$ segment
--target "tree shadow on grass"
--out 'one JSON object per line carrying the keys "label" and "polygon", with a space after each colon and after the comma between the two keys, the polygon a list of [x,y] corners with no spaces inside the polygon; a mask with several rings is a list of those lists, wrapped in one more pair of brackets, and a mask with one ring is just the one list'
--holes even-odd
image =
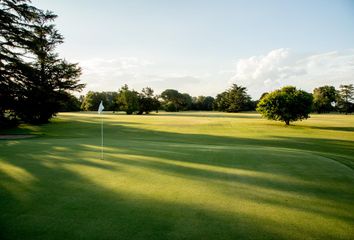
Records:
{"label": "tree shadow on grass", "polygon": [[[213,136],[198,134],[181,134],[146,130],[124,125],[116,126],[107,124],[105,159],[99,160],[100,150],[96,132],[97,123],[86,123],[69,137],[59,131],[48,138],[19,141],[15,144],[1,142],[3,150],[0,156],[0,162],[9,165],[8,169],[0,169],[0,217],[1,239],[31,239],[35,238],[66,239],[221,239],[300,239],[308,238],[349,239],[354,236],[352,229],[337,230],[354,223],[353,215],[350,211],[353,207],[353,191],[349,190],[353,183],[353,178],[339,175],[349,170],[326,159],[316,159],[310,163],[312,153],[322,152],[326,154],[352,156],[352,142],[305,138],[277,138],[262,140]],[[135,174],[131,169],[158,174],[177,180],[181,179],[192,184],[203,185],[217,196],[224,196],[228,201],[221,201],[211,198],[205,202],[198,202],[199,194],[191,192],[191,202],[173,200],[157,196],[147,188],[131,192],[115,182],[118,176],[126,176],[140,184],[150,184],[152,189],[156,183],[143,175]],[[296,169],[301,162],[313,170],[314,165],[320,165],[322,160],[327,167],[318,166],[319,176],[311,176],[303,166]],[[175,194],[183,196],[190,186],[180,186]],[[333,165],[333,176],[321,176],[328,168]],[[283,213],[294,213],[299,219],[284,218]],[[173,186],[161,185],[167,194]],[[328,225],[337,231],[323,231]],[[87,175],[79,170],[90,168]],[[238,201],[246,207],[236,207]],[[319,224],[318,219],[322,219],[324,225]],[[271,157],[262,156],[263,151]],[[98,179],[107,177],[103,183]],[[304,156],[297,151],[305,151]]]}
{"label": "tree shadow on grass", "polygon": [[[22,239],[25,233],[26,238],[75,239],[79,238],[92,239],[186,239],[233,239],[237,238],[246,239],[261,239],[265,238],[288,239],[292,236],[296,239],[299,234],[291,226],[268,217],[245,211],[235,212],[210,208],[202,205],[193,203],[169,202],[157,199],[142,192],[138,194],[131,194],[107,189],[86,178],[65,169],[59,164],[55,167],[48,167],[33,155],[32,164],[16,164],[37,178],[31,187],[26,189],[29,196],[24,201],[11,196],[11,191],[2,191],[0,200],[3,211],[0,220],[2,239]],[[288,207],[281,202],[272,202],[264,197],[259,197],[245,192],[245,198],[252,204],[271,204],[288,208],[293,208],[290,203]],[[300,236],[315,237],[336,237],[329,232],[312,232],[303,228]],[[210,173],[205,174],[187,171],[183,169],[183,177],[195,175],[198,181],[205,180]],[[347,221],[352,221],[336,215],[331,216],[322,212],[315,212],[314,214]],[[160,166],[148,166],[152,169],[157,168],[166,172],[175,172],[177,169],[167,169]],[[14,179],[4,177],[2,183],[8,185]],[[124,169],[111,168],[112,171],[124,173]],[[87,166],[82,161],[80,165]],[[303,211],[310,211],[304,207]],[[225,179],[229,182],[233,179]],[[198,174],[202,176],[200,180]],[[70,155],[67,160],[71,159]]]}
{"label": "tree shadow on grass", "polygon": [[[43,160],[35,156],[28,158],[29,162],[17,161],[11,161],[19,167],[35,178],[30,186],[25,187],[10,175],[2,174],[1,187],[5,186],[0,193],[1,213],[0,217],[1,239],[34,239],[38,238],[53,239],[75,239],[79,238],[92,239],[190,239],[198,238],[211,239],[225,239],[231,237],[255,237],[251,220],[247,220],[250,216],[240,214],[245,219],[242,224],[247,224],[250,232],[245,235],[243,227],[237,224],[237,217],[224,213],[186,203],[171,203],[148,197],[144,193],[138,194],[133,194],[114,192],[94,183],[83,177],[65,169],[59,163],[55,166],[47,167]],[[22,186],[22,198],[11,194],[15,185]],[[275,232],[270,235],[282,237]],[[101,168],[104,164],[92,166]],[[67,159],[63,158],[63,161],[70,160],[70,154]],[[80,162],[84,167],[88,164]],[[219,227],[210,228],[211,225]],[[266,228],[262,232],[267,233]],[[115,171],[122,171],[115,169],[111,169]],[[259,227],[258,231],[264,227]]]}

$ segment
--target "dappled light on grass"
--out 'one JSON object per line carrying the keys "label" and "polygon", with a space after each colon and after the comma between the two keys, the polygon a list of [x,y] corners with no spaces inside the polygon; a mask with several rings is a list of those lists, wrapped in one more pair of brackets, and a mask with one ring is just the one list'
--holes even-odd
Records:
{"label": "dappled light on grass", "polygon": [[[311,189],[320,188],[316,183],[306,182],[296,178],[290,179],[286,176],[239,169],[230,169],[202,164],[184,162],[167,159],[156,158],[125,154],[115,154],[109,153],[106,161],[114,162],[112,169],[99,169],[77,165],[76,167],[68,166],[70,170],[80,174],[84,178],[100,187],[124,196],[129,199],[140,198],[161,203],[182,205],[188,203],[189,206],[207,211],[210,209],[217,214],[237,218],[240,214],[259,221],[270,222],[279,226],[283,225],[283,216],[287,216],[287,224],[297,225],[301,232],[306,231],[309,225],[316,221],[321,222],[322,226],[335,224],[349,230],[351,226],[340,219],[354,219],[347,211],[338,210],[335,203],[329,199],[325,200],[320,198],[295,191],[288,191],[284,189],[277,190],[277,184],[292,185]],[[271,230],[281,234],[284,228]],[[207,171],[204,176],[195,172]],[[158,164],[169,165],[166,169]],[[316,234],[322,235],[321,230]],[[325,221],[322,217],[327,216]],[[179,170],[182,174],[177,174]],[[264,185],[264,181],[269,183]],[[300,224],[298,219],[302,219]]]}
{"label": "dappled light on grass", "polygon": [[24,169],[6,162],[0,160],[0,174],[2,177],[2,181],[0,181],[0,188],[4,189],[12,195],[14,196],[14,198],[22,202],[23,201],[29,200],[29,194],[33,191],[32,187],[38,179],[33,175]]}
{"label": "dappled light on grass", "polygon": [[2,161],[0,168],[1,166],[0,170],[9,177],[14,180],[18,182],[25,183],[27,183],[35,180],[35,177],[29,173],[25,170],[16,166],[10,164],[5,162],[3,163]]}

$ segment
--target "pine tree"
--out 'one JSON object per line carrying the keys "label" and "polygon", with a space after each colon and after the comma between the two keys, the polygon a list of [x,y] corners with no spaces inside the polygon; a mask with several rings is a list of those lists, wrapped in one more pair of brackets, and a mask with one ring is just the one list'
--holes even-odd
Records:
{"label": "pine tree", "polygon": [[68,100],[68,92],[80,90],[85,86],[79,83],[79,78],[81,71],[77,64],[68,63],[66,60],[61,59],[55,51],[56,47],[63,42],[63,36],[59,34],[55,27],[52,23],[57,16],[51,12],[47,11],[40,14],[34,25],[34,32],[32,41],[33,45],[30,50],[34,57],[34,61],[31,65],[31,69],[27,74],[27,81],[20,100],[21,104],[18,111],[21,118],[28,122],[35,123],[45,123],[60,110],[61,102]]}
{"label": "pine tree", "polygon": [[18,104],[18,98],[20,95],[21,90],[25,85],[25,80],[26,78],[24,72],[28,72],[30,68],[28,64],[28,49],[32,47],[34,43],[30,40],[33,38],[33,23],[39,16],[40,10],[28,4],[28,1],[22,0],[0,0],[0,126],[4,127],[14,122],[10,118],[15,115],[14,110]]}
{"label": "pine tree", "polygon": [[79,83],[79,78],[81,71],[77,64],[73,64],[61,59],[55,51],[56,47],[63,42],[63,37],[57,30],[52,22],[56,19],[56,15],[49,11],[44,11],[29,5],[29,1],[23,0],[0,0],[0,7],[0,90],[0,120],[6,116],[5,112],[10,110],[26,122],[37,123],[43,123],[48,121],[55,113],[59,111],[62,101],[67,101],[71,91],[77,91],[82,89],[85,85]]}

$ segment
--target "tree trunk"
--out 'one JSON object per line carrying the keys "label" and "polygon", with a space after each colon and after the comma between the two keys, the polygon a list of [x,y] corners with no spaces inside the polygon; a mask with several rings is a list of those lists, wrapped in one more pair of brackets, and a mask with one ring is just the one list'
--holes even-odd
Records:
{"label": "tree trunk", "polygon": [[289,120],[285,120],[286,125],[289,125],[290,121],[289,123]]}

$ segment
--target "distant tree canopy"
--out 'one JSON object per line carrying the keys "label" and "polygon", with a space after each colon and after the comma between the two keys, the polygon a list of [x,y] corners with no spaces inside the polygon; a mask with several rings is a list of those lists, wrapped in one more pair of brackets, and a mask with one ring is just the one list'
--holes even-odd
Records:
{"label": "distant tree canopy", "polygon": [[334,110],[334,105],[333,105],[336,101],[337,96],[336,89],[332,86],[323,86],[321,87],[315,88],[313,91],[313,111],[317,112],[318,113],[324,113],[329,112]]}
{"label": "distant tree canopy", "polygon": [[196,97],[193,97],[192,102],[192,104],[191,109],[194,110],[209,111],[213,110],[213,105],[215,100],[213,97],[209,96],[200,96]]}
{"label": "distant tree canopy", "polygon": [[157,97],[155,95],[154,97],[154,92],[152,88],[148,87],[144,88],[143,88],[141,93],[139,93],[138,97],[139,107],[138,114],[144,114],[142,113],[148,114],[152,111],[154,111],[158,112],[160,105],[160,103]]}
{"label": "distant tree canopy", "polygon": [[167,89],[159,95],[154,95],[154,90],[149,87],[143,88],[141,92],[138,92],[125,85],[117,92],[88,92],[86,96],[81,99],[82,104],[81,106],[82,110],[96,111],[101,100],[102,100],[107,111],[124,111],[128,114],[148,114],[153,111],[157,111],[161,109],[172,112],[179,111],[195,110],[209,111],[214,110],[230,112],[250,111],[257,110],[269,119],[280,120],[288,124],[292,121],[306,119],[312,108],[317,113],[322,113],[339,110],[346,113],[353,112],[353,85],[341,85],[339,92],[332,86],[323,86],[314,89],[314,94],[310,94],[290,86],[275,91],[270,93],[263,93],[258,101],[252,101],[247,92],[247,88],[233,84],[229,89],[217,95],[216,99],[210,96],[203,96],[193,97],[186,93],[181,93],[174,89]]}
{"label": "distant tree canopy", "polygon": [[79,77],[82,70],[76,65],[59,58],[55,50],[57,46],[63,42],[63,38],[52,23],[57,16],[51,12],[41,10],[29,4],[31,2],[24,0],[2,0],[0,3],[0,114],[0,123],[4,123],[11,115],[26,122],[35,123],[43,123],[47,121],[60,110],[63,101],[67,100],[70,93],[74,91],[79,91],[85,86],[79,83]]}
{"label": "distant tree canopy", "polygon": [[252,110],[253,106],[250,96],[247,93],[247,89],[244,87],[233,84],[228,90],[217,95],[215,100],[214,103],[214,109],[219,111],[232,112],[238,112],[243,111]]}
{"label": "distant tree canopy", "polygon": [[139,109],[139,97],[138,92],[137,92],[134,90],[130,90],[127,85],[125,85],[118,91],[118,95],[117,99],[119,110],[124,111],[128,114],[132,114],[138,111]]}
{"label": "distant tree canopy", "polygon": [[189,94],[185,93],[183,94],[173,89],[167,89],[160,94],[160,98],[162,99],[162,105],[165,111],[173,112],[177,112],[183,110],[190,110],[190,109],[192,105],[192,98]]}
{"label": "distant tree canopy", "polygon": [[344,112],[345,114],[352,113],[354,110],[354,102],[353,104],[354,96],[354,88],[353,84],[348,84],[350,85],[340,85],[339,90],[337,96],[337,107],[340,112]]}
{"label": "distant tree canopy", "polygon": [[118,93],[116,92],[97,92],[89,91],[83,99],[81,106],[81,109],[85,111],[95,111],[97,110],[100,103],[102,100],[106,111],[116,111],[118,110],[118,106],[117,101]]}
{"label": "distant tree canopy", "polygon": [[181,104],[182,94],[177,91],[178,90],[171,89],[167,89],[161,93],[160,96],[162,100],[164,110],[171,112],[175,112],[180,110],[181,108]]}
{"label": "distant tree canopy", "polygon": [[257,107],[257,111],[261,113],[265,117],[268,119],[282,121],[289,125],[293,121],[303,120],[308,118],[312,108],[313,98],[311,94],[301,90],[297,90],[294,86],[288,86],[278,90],[276,90],[264,96],[259,102]]}
{"label": "distant tree canopy", "polygon": [[153,111],[157,112],[161,109],[168,111],[175,111],[200,110],[209,111],[213,110],[213,106],[214,98],[210,96],[204,96],[192,97],[187,93],[182,94],[173,89],[168,89],[158,96],[154,94],[154,90],[149,87],[143,88],[141,92],[138,92],[128,87],[128,85],[124,85],[116,92],[97,92],[89,91],[85,96],[81,96],[79,101],[81,102],[81,109],[85,111],[96,111],[101,100],[102,100],[105,107],[105,111],[124,111],[128,114],[148,114]]}

